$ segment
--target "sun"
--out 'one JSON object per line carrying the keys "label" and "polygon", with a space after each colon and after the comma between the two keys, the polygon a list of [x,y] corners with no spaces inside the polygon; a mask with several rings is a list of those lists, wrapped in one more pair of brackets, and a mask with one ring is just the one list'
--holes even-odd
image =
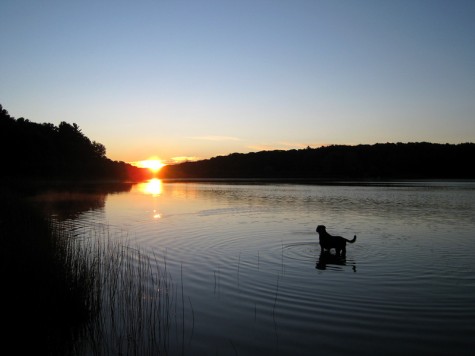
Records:
{"label": "sun", "polygon": [[149,159],[136,162],[135,165],[138,167],[142,168],[146,168],[153,172],[154,173],[156,173],[165,165],[161,160],[153,158],[149,158]]}

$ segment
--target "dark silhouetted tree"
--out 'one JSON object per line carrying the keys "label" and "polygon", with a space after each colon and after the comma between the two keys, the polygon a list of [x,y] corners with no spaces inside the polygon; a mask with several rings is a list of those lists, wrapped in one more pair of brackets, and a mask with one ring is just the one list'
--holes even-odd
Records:
{"label": "dark silhouetted tree", "polygon": [[116,162],[107,158],[105,146],[86,137],[76,123],[70,124],[63,121],[57,126],[50,123],[38,124],[23,118],[15,119],[0,105],[0,149],[3,169],[0,178],[22,178],[27,179],[31,178],[54,179],[110,179],[117,180],[142,179],[148,177],[148,171],[134,167],[123,162]]}
{"label": "dark silhouetted tree", "polygon": [[302,150],[276,151],[264,151],[245,154],[234,153],[227,156],[220,156],[205,160],[166,166],[161,171],[161,177],[166,178],[289,178],[340,179],[388,179],[397,178],[401,179],[454,178],[475,178],[475,169],[471,162],[475,156],[475,143],[465,143],[456,145],[450,144],[435,144],[423,142],[421,143],[393,143],[351,146],[335,145],[313,149],[308,147]]}

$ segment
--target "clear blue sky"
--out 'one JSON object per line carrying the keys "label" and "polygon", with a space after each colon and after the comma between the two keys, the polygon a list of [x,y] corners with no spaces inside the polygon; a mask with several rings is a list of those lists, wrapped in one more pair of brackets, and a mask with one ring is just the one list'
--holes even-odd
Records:
{"label": "clear blue sky", "polygon": [[175,157],[208,157],[236,152],[247,152],[265,149],[286,149],[335,144],[424,141],[458,143],[475,141],[475,1],[438,0],[379,0],[373,1],[265,0],[121,1],[117,0],[73,1],[1,0],[0,5],[0,103],[15,117],[24,117],[35,122],[76,122],[88,137],[105,145],[109,158],[133,162],[155,155],[166,161]]}

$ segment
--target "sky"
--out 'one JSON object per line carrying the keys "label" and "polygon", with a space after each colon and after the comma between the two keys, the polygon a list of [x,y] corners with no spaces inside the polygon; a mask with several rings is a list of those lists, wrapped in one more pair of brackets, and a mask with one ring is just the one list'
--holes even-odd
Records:
{"label": "sky", "polygon": [[129,162],[155,157],[169,163],[183,159],[203,159],[232,153],[279,149],[296,149],[334,144],[354,145],[393,142],[417,142],[452,143],[475,142],[475,1],[449,0],[328,0],[189,0],[93,0],[69,1],[1,0],[0,5],[0,103],[13,117],[58,124],[62,121],[78,124],[86,136],[105,145],[108,158]]}

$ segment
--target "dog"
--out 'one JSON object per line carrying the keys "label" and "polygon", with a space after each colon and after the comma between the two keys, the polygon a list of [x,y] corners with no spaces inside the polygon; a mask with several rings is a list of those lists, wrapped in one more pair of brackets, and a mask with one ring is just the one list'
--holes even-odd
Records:
{"label": "dog", "polygon": [[340,236],[333,236],[328,233],[324,225],[317,225],[316,231],[319,235],[319,241],[321,248],[322,255],[325,249],[329,251],[334,248],[338,256],[345,257],[346,253],[346,243],[354,243],[356,240],[356,234],[352,240],[347,239]]}

